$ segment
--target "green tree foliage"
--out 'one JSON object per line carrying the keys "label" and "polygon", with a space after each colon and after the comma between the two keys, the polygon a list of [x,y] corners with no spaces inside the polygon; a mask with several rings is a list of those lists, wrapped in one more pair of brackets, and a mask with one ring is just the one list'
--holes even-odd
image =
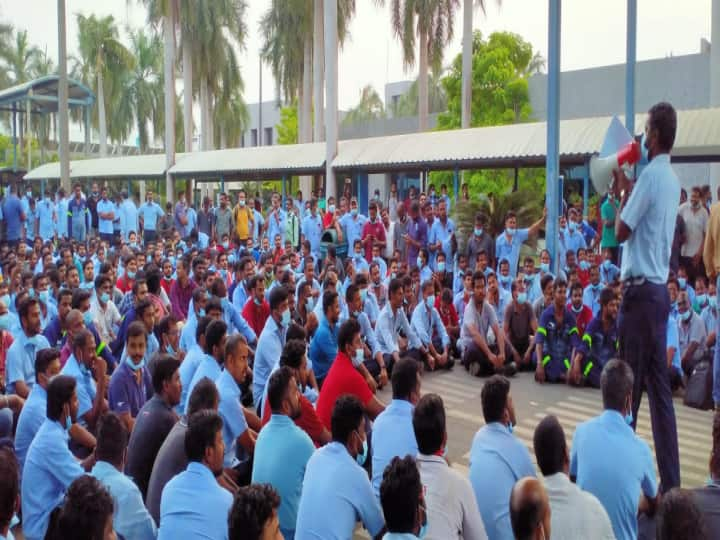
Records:
{"label": "green tree foliage", "polygon": [[381,98],[375,89],[372,86],[368,85],[361,90],[361,97],[358,105],[348,111],[342,122],[345,125],[379,119],[385,117],[385,109]]}
{"label": "green tree foliage", "polygon": [[298,140],[298,122],[297,107],[294,103],[287,107],[282,107],[280,113],[280,123],[276,125],[278,136],[278,144],[297,144]]}

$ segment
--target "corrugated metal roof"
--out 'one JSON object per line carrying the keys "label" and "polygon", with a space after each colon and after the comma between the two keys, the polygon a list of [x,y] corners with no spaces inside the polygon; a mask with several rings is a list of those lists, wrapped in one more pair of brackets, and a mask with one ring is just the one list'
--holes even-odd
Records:
{"label": "corrugated metal roof", "polygon": [[[546,122],[536,122],[523,124],[410,134],[385,137],[340,141],[337,155],[332,168],[339,170],[362,169],[367,171],[452,168],[456,165],[461,168],[475,167],[544,166],[546,147]],[[678,131],[672,158],[677,161],[720,159],[720,109],[702,109],[678,112]],[[611,116],[560,121],[560,159],[565,165],[582,164],[586,158],[600,150]],[[637,132],[645,125],[646,113],[636,115]]]}
{"label": "corrugated metal roof", "polygon": [[[74,179],[97,178],[128,179],[137,179],[156,178],[165,176],[166,165],[164,153],[145,155],[101,158],[82,160],[74,160],[70,162],[70,177]],[[43,164],[26,174],[25,180],[60,179],[60,166],[59,162]],[[176,162],[182,160],[186,154],[176,154]]]}
{"label": "corrugated metal roof", "polygon": [[324,173],[325,155],[325,143],[311,143],[307,144],[262,146],[197,152],[188,155],[182,161],[178,161],[169,171],[176,177],[196,177],[224,175],[228,177],[275,178],[280,174],[294,175],[303,174],[320,174]]}
{"label": "corrugated metal roof", "polygon": [[[59,75],[48,75],[4,89],[0,91],[0,106],[4,107],[17,102],[20,113],[26,111],[26,105],[18,103],[27,99],[32,99],[32,96],[52,98],[56,101],[41,100],[33,100],[32,107],[33,112],[53,112],[58,110],[56,98],[58,93]],[[88,105],[92,104],[95,99],[94,93],[81,82],[69,77],[68,82],[68,98],[83,101]],[[69,106],[74,107],[79,104],[70,101]]]}

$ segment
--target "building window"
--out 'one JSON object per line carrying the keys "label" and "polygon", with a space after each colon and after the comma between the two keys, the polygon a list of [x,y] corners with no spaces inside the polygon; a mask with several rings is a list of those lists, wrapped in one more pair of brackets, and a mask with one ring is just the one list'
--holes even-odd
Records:
{"label": "building window", "polygon": [[273,128],[271,127],[266,127],[268,128],[264,128],[264,144],[268,145],[269,146],[273,144]]}
{"label": "building window", "polygon": [[257,129],[251,129],[251,146],[258,146],[258,134]]}

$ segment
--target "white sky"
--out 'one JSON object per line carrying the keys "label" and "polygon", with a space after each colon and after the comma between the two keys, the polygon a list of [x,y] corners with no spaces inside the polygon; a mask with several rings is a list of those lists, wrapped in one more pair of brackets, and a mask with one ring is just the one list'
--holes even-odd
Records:
{"label": "white sky", "polygon": [[[350,29],[351,35],[339,57],[339,107],[345,109],[355,106],[363,86],[371,84],[383,95],[385,82],[416,78],[416,71],[404,72],[399,45],[390,32],[389,8],[380,9],[370,0],[356,0],[357,12]],[[626,0],[566,0],[563,5],[562,70],[570,70],[625,62],[625,26]],[[711,0],[638,0],[638,29],[637,56],[639,60],[698,52],[701,38],[710,36]],[[500,9],[495,0],[486,0],[488,10],[486,16],[477,10],[473,25],[487,34],[493,31],[506,30],[518,33],[547,58],[547,0],[504,0]],[[12,23],[16,28],[28,30],[30,41],[57,59],[56,1],[52,0],[0,0],[0,20]],[[144,26],[146,18],[144,8],[138,0],[67,0],[68,27],[67,34],[69,55],[77,51],[77,29],[75,14],[113,15],[121,28]],[[249,29],[247,49],[240,57],[246,89],[246,102],[251,103],[258,100],[258,52],[260,45],[259,19],[271,0],[246,0],[248,8],[246,21]],[[445,63],[461,51],[462,15],[459,9],[455,21],[456,37],[446,50]],[[274,97],[274,83],[268,68],[263,69],[263,98],[268,101]]]}

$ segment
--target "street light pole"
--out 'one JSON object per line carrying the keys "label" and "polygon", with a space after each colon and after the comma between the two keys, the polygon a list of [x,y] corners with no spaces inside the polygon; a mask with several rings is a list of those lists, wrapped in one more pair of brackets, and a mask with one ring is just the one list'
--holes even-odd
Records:
{"label": "street light pole", "polygon": [[58,86],[58,108],[59,146],[58,150],[60,162],[61,182],[61,187],[65,188],[66,194],[70,192],[69,144],[68,88],[67,65],[66,30],[66,17],[65,0],[57,0],[57,7],[58,41],[58,71],[59,75]]}
{"label": "street light pole", "polygon": [[548,53],[547,126],[546,177],[546,201],[547,207],[546,230],[546,248],[550,251],[552,273],[556,274],[559,267],[558,238],[558,222],[560,206],[560,195],[558,187],[559,179],[559,111],[560,77],[561,10],[561,0],[549,0]]}

